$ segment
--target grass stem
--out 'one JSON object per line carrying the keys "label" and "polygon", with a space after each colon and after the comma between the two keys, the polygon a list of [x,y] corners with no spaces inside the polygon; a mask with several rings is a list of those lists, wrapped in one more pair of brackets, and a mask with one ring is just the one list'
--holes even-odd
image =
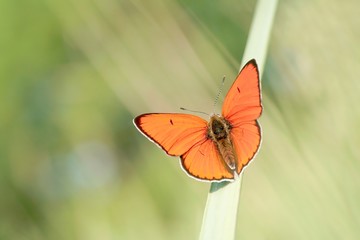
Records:
{"label": "grass stem", "polygon": [[[242,177],[241,173],[239,178],[232,182],[228,182],[212,183],[210,188],[204,213],[202,226],[199,239],[201,240],[214,239],[231,240],[235,238],[235,234],[237,215],[237,211],[239,203]],[[266,57],[267,48],[270,37],[270,33],[277,4],[277,0],[259,0],[257,4],[243,57],[241,68],[244,63],[253,58],[255,58],[258,64],[260,72],[260,77],[263,70],[264,64]]]}

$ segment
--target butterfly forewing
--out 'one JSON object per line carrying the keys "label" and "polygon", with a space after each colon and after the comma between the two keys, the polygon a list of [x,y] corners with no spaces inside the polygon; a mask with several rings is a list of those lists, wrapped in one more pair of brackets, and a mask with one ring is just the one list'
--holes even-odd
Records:
{"label": "butterfly forewing", "polygon": [[166,113],[151,113],[141,115],[134,119],[134,123],[141,132],[150,139],[159,145],[167,154],[175,156],[180,156],[189,150],[192,146],[205,139],[206,137],[207,122],[203,118],[188,114]]}
{"label": "butterfly forewing", "polygon": [[223,105],[222,111],[222,115],[229,121],[236,123],[249,120],[253,120],[258,119],[262,111],[261,98],[259,76],[257,65],[255,60],[250,60],[242,69],[231,87],[225,98]]}

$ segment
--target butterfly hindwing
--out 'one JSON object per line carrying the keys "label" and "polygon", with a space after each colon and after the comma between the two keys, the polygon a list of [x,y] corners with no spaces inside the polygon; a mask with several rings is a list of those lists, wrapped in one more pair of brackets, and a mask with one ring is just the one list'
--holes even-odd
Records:
{"label": "butterfly hindwing", "polygon": [[188,152],[181,156],[181,163],[184,170],[189,174],[196,178],[209,181],[232,180],[234,177],[233,172],[229,171],[225,164],[221,159],[215,144],[211,139],[205,139],[192,147]]}
{"label": "butterfly hindwing", "polygon": [[257,152],[260,146],[261,140],[261,130],[259,125],[257,121],[251,121],[249,122],[244,122],[238,127],[233,128],[231,132],[231,137],[234,149],[236,153],[238,162],[237,163],[237,168],[236,170],[239,175],[245,166],[253,159]]}

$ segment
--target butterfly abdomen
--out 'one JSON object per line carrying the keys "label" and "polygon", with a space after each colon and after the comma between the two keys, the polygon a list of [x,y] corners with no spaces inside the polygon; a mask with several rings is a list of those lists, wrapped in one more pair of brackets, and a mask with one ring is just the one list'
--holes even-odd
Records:
{"label": "butterfly abdomen", "polygon": [[236,159],[231,141],[227,138],[228,139],[223,139],[217,142],[217,148],[221,156],[226,164],[231,170],[235,170],[236,168]]}
{"label": "butterfly abdomen", "polygon": [[230,133],[231,127],[230,123],[223,118],[213,114],[209,122],[208,129],[208,138],[212,139],[216,146],[218,152],[222,159],[224,163],[231,171],[236,169],[236,155],[230,137]]}

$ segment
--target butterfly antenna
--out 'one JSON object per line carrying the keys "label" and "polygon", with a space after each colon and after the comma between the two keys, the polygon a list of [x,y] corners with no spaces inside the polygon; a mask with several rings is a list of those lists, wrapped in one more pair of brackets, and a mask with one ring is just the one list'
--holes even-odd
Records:
{"label": "butterfly antenna", "polygon": [[195,113],[206,114],[204,115],[211,116],[209,114],[201,111],[191,110],[181,107],[179,108],[182,110],[187,111]]}
{"label": "butterfly antenna", "polygon": [[218,100],[223,88],[226,76],[224,75],[222,80],[221,87],[220,85],[219,91],[215,99],[214,104],[214,111],[212,112],[215,112],[215,108],[218,101]]}

